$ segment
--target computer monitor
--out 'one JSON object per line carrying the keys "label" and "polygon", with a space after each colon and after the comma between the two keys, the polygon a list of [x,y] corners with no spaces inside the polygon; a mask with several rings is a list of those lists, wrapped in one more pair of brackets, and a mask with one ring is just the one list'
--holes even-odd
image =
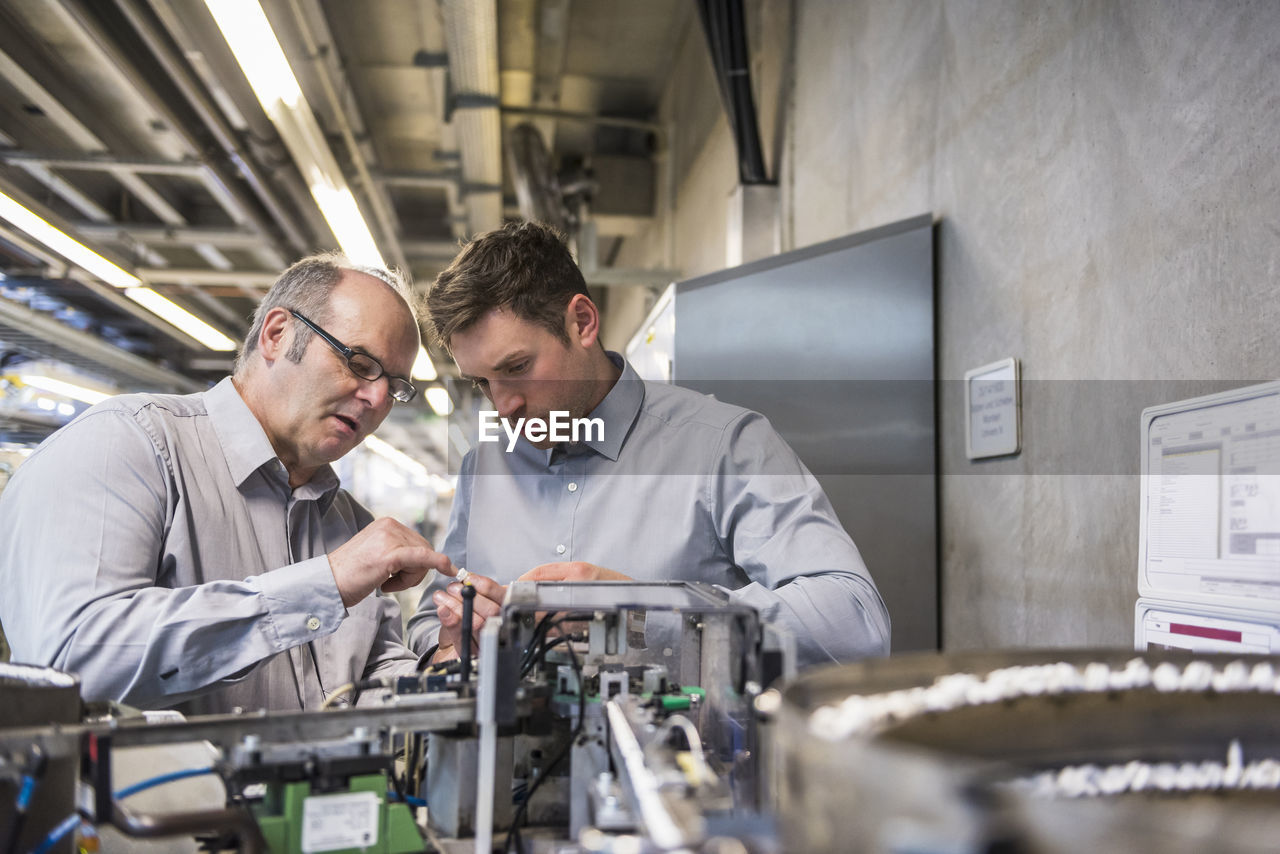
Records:
{"label": "computer monitor", "polygon": [[1139,592],[1145,597],[1280,613],[1280,382],[1272,382],[1145,409],[1142,415],[1141,527],[1139,557]]}

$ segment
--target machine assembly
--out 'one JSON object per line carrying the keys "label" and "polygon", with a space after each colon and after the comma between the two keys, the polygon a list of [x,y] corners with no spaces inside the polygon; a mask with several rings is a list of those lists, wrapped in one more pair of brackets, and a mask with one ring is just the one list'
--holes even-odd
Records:
{"label": "machine assembly", "polygon": [[[500,617],[485,621],[477,656],[362,688],[357,705],[313,712],[253,713],[197,718],[81,708],[73,677],[4,664],[5,726],[0,729],[0,797],[8,851],[73,851],[130,849],[141,838],[180,839],[217,851],[662,852],[1026,852],[1261,851],[1274,849],[1280,746],[1269,723],[1280,704],[1280,661],[1264,656],[1216,657],[1169,651],[1068,650],[905,656],[794,673],[791,641],[719,589],[698,584],[597,582],[511,584]],[[214,777],[226,794],[202,809],[144,812],[126,803],[135,792],[195,775]],[[211,760],[121,787],[118,772],[143,749],[195,745]]]}

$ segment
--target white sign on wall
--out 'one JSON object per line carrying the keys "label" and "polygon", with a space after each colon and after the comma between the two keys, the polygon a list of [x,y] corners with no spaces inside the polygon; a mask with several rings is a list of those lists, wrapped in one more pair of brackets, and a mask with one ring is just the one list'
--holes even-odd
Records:
{"label": "white sign on wall", "polygon": [[975,459],[1016,454],[1020,451],[1020,402],[1019,367],[1016,359],[1011,357],[965,372],[966,439],[966,451],[968,459]]}

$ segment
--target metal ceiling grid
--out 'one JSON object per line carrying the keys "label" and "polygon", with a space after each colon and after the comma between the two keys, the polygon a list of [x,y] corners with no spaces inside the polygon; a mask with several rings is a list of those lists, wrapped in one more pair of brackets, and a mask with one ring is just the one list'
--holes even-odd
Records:
{"label": "metal ceiling grid", "polygon": [[204,385],[178,373],[106,342],[97,336],[75,329],[44,314],[8,300],[0,299],[0,342],[6,350],[16,350],[33,359],[45,359],[65,363],[87,374],[105,379],[124,389],[147,389],[159,391],[187,393],[202,390]]}
{"label": "metal ceiling grid", "polygon": [[[512,125],[532,121],[542,134],[554,169],[594,167],[597,192],[592,204],[588,273],[591,283],[652,287],[672,280],[673,271],[610,269],[619,241],[642,231],[651,218],[666,140],[654,122],[680,43],[687,38],[694,12],[685,0],[592,0],[361,0],[261,0],[329,144],[388,260],[405,266],[421,284],[446,265],[470,230],[495,226],[515,208],[513,187],[501,156]],[[332,237],[279,135],[262,110],[202,0],[8,0],[0,5],[0,185],[16,186],[70,233],[123,265],[149,285],[236,338],[243,334],[253,303],[291,259],[332,244]],[[0,228],[0,273],[45,275],[65,287],[84,287],[85,298],[154,325],[155,352],[187,376],[208,380],[209,353],[121,298],[117,291],[90,280],[11,229]],[[594,248],[595,233],[613,242]],[[10,324],[0,339],[18,338]]]}

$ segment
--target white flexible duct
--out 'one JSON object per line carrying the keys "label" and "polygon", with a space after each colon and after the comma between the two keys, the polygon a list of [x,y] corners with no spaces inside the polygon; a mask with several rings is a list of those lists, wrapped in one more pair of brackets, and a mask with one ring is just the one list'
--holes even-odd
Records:
{"label": "white flexible duct", "polygon": [[[498,62],[496,0],[441,0],[447,48],[454,95],[464,102],[452,114],[461,156],[469,228],[473,234],[497,228],[502,220],[501,124],[499,107],[500,89]],[[468,100],[489,100],[492,106],[470,106]]]}

